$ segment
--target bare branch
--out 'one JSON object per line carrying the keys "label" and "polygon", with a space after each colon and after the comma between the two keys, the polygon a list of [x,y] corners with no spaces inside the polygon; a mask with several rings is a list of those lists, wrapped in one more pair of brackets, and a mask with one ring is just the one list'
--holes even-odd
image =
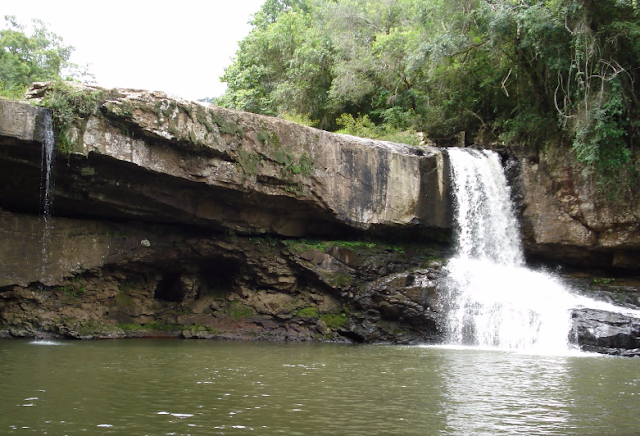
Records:
{"label": "bare branch", "polygon": [[507,89],[505,85],[509,78],[512,72],[512,69],[510,69],[507,75],[502,81],[502,88],[506,96],[509,97],[509,94]]}

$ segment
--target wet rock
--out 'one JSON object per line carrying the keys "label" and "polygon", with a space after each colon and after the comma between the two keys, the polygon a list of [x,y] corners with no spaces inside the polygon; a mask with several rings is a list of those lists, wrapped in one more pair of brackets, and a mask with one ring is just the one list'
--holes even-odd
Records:
{"label": "wet rock", "polygon": [[631,309],[640,310],[640,278],[626,275],[614,277],[610,275],[606,275],[601,271],[592,271],[594,270],[582,271],[568,270],[560,274],[566,284],[575,292],[579,294],[596,300]]}
{"label": "wet rock", "polygon": [[[326,251],[311,248],[301,242],[242,236],[201,234],[185,228],[103,221],[80,220],[52,217],[49,224],[56,229],[49,239],[58,248],[73,243],[74,254],[80,262],[69,261],[63,250],[53,249],[44,268],[16,269],[20,276],[4,277],[5,283],[19,283],[0,287],[0,330],[3,336],[98,338],[165,336],[169,337],[329,341],[336,342],[422,342],[434,338],[433,325],[425,321],[420,287],[433,271],[412,273],[383,280],[368,268],[372,257],[381,257],[391,270],[413,269],[424,264],[421,245],[390,251],[383,243],[349,243],[357,248],[340,247],[340,242],[326,242]],[[37,239],[44,230],[43,223],[37,217],[0,211],[0,233],[5,236],[5,259],[20,259],[20,239]],[[348,264],[332,255],[343,256],[348,251],[363,262]],[[153,242],[148,248],[138,244],[143,237]],[[25,231],[12,232],[17,219]]]}
{"label": "wet rock", "polygon": [[640,319],[631,317],[623,314],[591,309],[575,309],[573,313],[573,328],[572,335],[581,349],[605,354],[626,355],[638,355],[637,351],[640,347]]}
{"label": "wet rock", "polygon": [[337,260],[352,268],[358,268],[362,263],[362,262],[358,255],[352,250],[342,247],[336,246],[331,249],[331,256]]}
{"label": "wet rock", "polygon": [[432,342],[440,336],[442,324],[441,315],[426,304],[426,297],[432,284],[427,274],[434,271],[418,270],[417,271],[397,273],[370,283],[361,287],[354,292],[352,306],[356,312],[354,323],[352,331],[365,339],[374,338],[378,341],[385,341],[407,343],[421,343]]}

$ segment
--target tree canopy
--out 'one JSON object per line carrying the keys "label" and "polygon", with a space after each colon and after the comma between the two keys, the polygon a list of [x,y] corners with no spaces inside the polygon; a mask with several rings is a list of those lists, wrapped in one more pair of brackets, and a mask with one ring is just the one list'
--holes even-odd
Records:
{"label": "tree canopy", "polygon": [[5,16],[5,28],[0,31],[0,95],[17,98],[24,94],[25,89],[32,83],[38,81],[59,80],[65,72],[71,76],[83,75],[87,73],[80,73],[77,66],[69,62],[74,47],[64,45],[61,38],[48,30],[46,24],[39,20],[32,20],[31,35],[26,34],[27,27],[17,22],[14,16]]}
{"label": "tree canopy", "polygon": [[571,145],[576,159],[600,175],[613,177],[628,165],[640,138],[640,112],[638,84],[640,77],[640,12],[636,0],[267,0],[251,22],[253,29],[241,43],[236,57],[221,79],[229,85],[225,94],[216,101],[220,105],[259,113],[289,117],[329,130],[345,129],[380,137],[398,132],[422,132],[438,142],[465,131],[470,141],[485,142],[526,143],[538,146],[548,143]]}

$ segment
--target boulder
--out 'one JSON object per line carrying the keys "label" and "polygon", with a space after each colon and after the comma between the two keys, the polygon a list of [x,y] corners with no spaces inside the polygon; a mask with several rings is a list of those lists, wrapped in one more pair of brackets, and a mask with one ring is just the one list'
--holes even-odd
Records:
{"label": "boulder", "polygon": [[615,313],[592,309],[575,309],[573,313],[573,327],[572,336],[582,350],[606,354],[640,357],[640,319],[620,313]]}

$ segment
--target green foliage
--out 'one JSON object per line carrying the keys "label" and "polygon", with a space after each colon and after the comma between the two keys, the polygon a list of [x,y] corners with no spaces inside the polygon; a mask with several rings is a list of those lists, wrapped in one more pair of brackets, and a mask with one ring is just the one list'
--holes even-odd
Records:
{"label": "green foliage", "polygon": [[56,288],[56,290],[70,297],[77,298],[81,296],[85,293],[86,290],[83,285],[77,285],[73,284],[75,285],[64,286],[60,286]]}
{"label": "green foliage", "polygon": [[[379,126],[375,125],[368,115],[362,115],[358,114],[355,118],[350,113],[342,113],[336,120],[336,124],[341,128],[336,132],[360,137],[376,139],[408,144],[416,146],[420,144],[420,139],[416,132],[409,130],[403,131],[393,126],[399,124],[396,122],[385,123]],[[390,109],[388,112],[393,113]]]}
{"label": "green foliage", "polygon": [[105,232],[107,236],[110,236],[116,238],[120,238],[127,239],[133,236],[132,235],[132,234],[127,232],[123,232],[107,230],[106,232]]}
{"label": "green foliage", "polygon": [[257,134],[257,138],[260,143],[265,146],[269,145],[271,141],[270,135],[266,132],[262,131],[259,131]]}
{"label": "green foliage", "polygon": [[330,285],[339,288],[347,288],[352,285],[354,280],[352,275],[348,273],[338,271],[325,275],[325,278]]}
{"label": "green foliage", "polygon": [[212,327],[207,327],[206,325],[202,324],[195,324],[192,326],[184,326],[183,329],[185,330],[189,330],[193,332],[207,332],[216,334],[220,333],[218,330]]}
{"label": "green foliage", "polygon": [[57,291],[62,293],[69,297],[75,298],[79,298],[85,294],[86,290],[85,284],[81,281],[81,277],[75,277],[70,280],[68,284],[64,286],[60,286],[56,287]]}
{"label": "green foliage", "polygon": [[44,97],[41,103],[44,107],[51,109],[53,114],[53,125],[56,132],[56,146],[61,152],[69,154],[74,150],[75,145],[69,134],[70,128],[76,123],[85,121],[91,115],[96,113],[103,101],[104,96],[101,90],[88,92],[84,90],[76,88],[72,83],[58,81],[51,84]]}
{"label": "green foliage", "polygon": [[118,327],[122,329],[125,333],[134,332],[140,332],[146,330],[146,328],[142,325],[138,323],[129,323],[131,324],[121,323],[123,324],[118,324]]}
{"label": "green foliage", "polygon": [[274,156],[276,162],[287,167],[292,165],[295,159],[295,155],[290,147],[281,148],[276,150]]}
{"label": "green foliage", "polygon": [[242,149],[238,149],[238,162],[242,168],[244,173],[249,176],[256,175],[258,172],[258,165],[262,163],[263,158],[259,154],[246,151]]}
{"label": "green foliage", "polygon": [[249,241],[257,247],[276,247],[279,243],[278,239],[276,239],[268,235],[264,237],[254,237],[248,238]]}
{"label": "green foliage", "polygon": [[207,111],[202,106],[198,105],[196,115],[198,122],[199,122],[204,125],[209,133],[213,132],[214,130],[213,126],[209,120],[207,116]]}
{"label": "green foliage", "polygon": [[309,116],[309,114],[304,114],[290,113],[285,111],[279,115],[282,118],[289,121],[296,122],[296,123],[312,127],[319,125],[319,120],[312,120]]}
{"label": "green foliage", "polygon": [[184,329],[185,327],[181,325],[172,323],[156,322],[148,322],[150,323],[139,324],[141,323],[122,324],[118,324],[118,327],[122,329],[126,333],[134,333],[154,331],[163,332],[167,332],[167,333],[180,331]]}
{"label": "green foliage", "polygon": [[221,133],[225,134],[234,135],[239,137],[243,136],[244,132],[242,128],[239,124],[232,122],[227,121],[225,118],[213,112],[211,114],[214,122],[218,125]]}
{"label": "green foliage", "polygon": [[227,68],[222,78],[228,85],[228,89],[224,96],[216,100],[216,104],[248,111],[272,115],[287,113],[311,120],[319,119],[322,125],[321,116],[327,101],[327,93],[322,89],[327,87],[331,79],[331,46],[328,38],[321,29],[313,25],[313,20],[302,1],[267,1],[253,19],[254,29],[240,44],[240,49],[233,64]]}
{"label": "green foliage", "polygon": [[61,38],[48,30],[44,22],[37,20],[32,20],[31,34],[27,35],[27,27],[19,23],[14,16],[5,16],[4,30],[0,30],[0,97],[18,99],[23,95],[26,88],[34,82],[43,81],[60,80],[65,73],[70,77],[75,77],[79,78],[87,76],[78,66],[68,62],[69,58],[73,51],[73,47],[63,45]]}
{"label": "green foliage", "polygon": [[612,282],[616,280],[613,278],[594,278],[593,281],[594,284],[602,284],[607,285],[612,283]]}
{"label": "green foliage", "polygon": [[16,101],[23,99],[27,90],[27,86],[23,85],[7,85],[4,81],[0,81],[0,98],[9,100]]}
{"label": "green foliage", "polygon": [[336,119],[336,123],[341,128],[337,132],[356,136],[373,138],[378,136],[375,124],[370,119],[368,115],[360,115],[359,113],[355,119],[350,113],[343,113]]}
{"label": "green foliage", "polygon": [[315,164],[314,160],[305,152],[303,152],[298,161],[298,168],[301,170],[299,171],[302,175],[307,176],[311,173],[314,168],[314,164]]}
{"label": "green foliage", "polygon": [[375,250],[386,250],[401,253],[405,253],[405,247],[400,245],[394,245],[384,241],[368,240],[328,240],[300,239],[293,239],[289,240],[283,240],[284,245],[293,251],[300,253],[305,252],[311,249],[316,249],[325,252],[334,247],[340,247],[352,250],[357,252]]}
{"label": "green foliage", "polygon": [[291,147],[283,147],[275,150],[274,157],[275,161],[282,166],[282,176],[291,176],[299,174],[306,176],[310,174],[314,167],[314,160],[305,152],[297,159]]}
{"label": "green foliage", "polygon": [[597,172],[601,184],[608,184],[621,181],[624,176],[628,176],[625,171],[631,162],[632,151],[626,143],[628,120],[624,118],[625,110],[620,84],[615,80],[607,96],[607,100],[591,109],[589,115],[584,117],[573,142],[573,148],[579,161],[586,164]]}

